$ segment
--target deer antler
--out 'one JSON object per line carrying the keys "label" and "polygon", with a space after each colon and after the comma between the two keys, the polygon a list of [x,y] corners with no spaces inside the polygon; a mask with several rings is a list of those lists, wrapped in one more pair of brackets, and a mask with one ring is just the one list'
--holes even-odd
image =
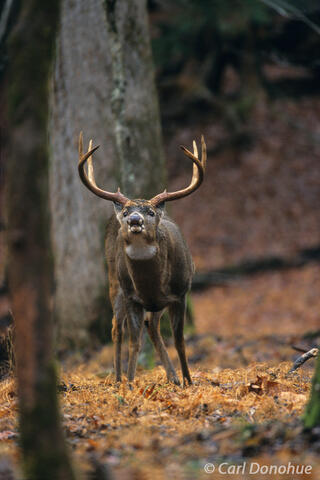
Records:
{"label": "deer antler", "polygon": [[207,155],[206,150],[206,146],[203,135],[201,138],[202,155],[201,153],[201,161],[199,160],[197,146],[195,141],[193,141],[193,148],[194,152],[192,153],[185,147],[181,145],[180,147],[184,152],[193,162],[193,174],[191,182],[187,188],[173,192],[168,192],[165,190],[161,193],[154,197],[150,200],[153,205],[156,206],[163,202],[175,200],[189,195],[195,191],[201,184],[203,180],[206,166],[206,161]]}
{"label": "deer antler", "polygon": [[[79,158],[78,169],[80,177],[84,185],[91,191],[96,195],[107,200],[110,200],[114,202],[119,203],[124,205],[129,199],[124,196],[120,191],[120,189],[115,193],[110,192],[100,189],[97,185],[95,181],[92,160],[92,155],[99,147],[99,145],[93,148],[92,147],[92,140],[90,140],[88,149],[87,153],[83,154],[83,136],[81,131],[79,138]],[[85,164],[88,160],[88,174],[86,173],[85,168]]]}

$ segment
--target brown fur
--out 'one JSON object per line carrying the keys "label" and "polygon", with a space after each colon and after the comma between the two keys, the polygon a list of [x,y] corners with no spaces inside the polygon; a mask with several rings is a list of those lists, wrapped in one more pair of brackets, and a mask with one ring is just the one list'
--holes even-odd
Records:
{"label": "brown fur", "polygon": [[[137,359],[141,343],[142,330],[145,318],[149,335],[165,368],[168,380],[178,384],[180,383],[166,350],[160,331],[160,319],[164,309],[168,308],[176,348],[179,356],[184,384],[185,380],[192,384],[186,358],[183,333],[185,310],[185,297],[190,287],[194,269],[191,255],[178,227],[167,215],[162,206],[155,207],[148,200],[130,200],[123,206],[117,206],[107,228],[106,245],[109,279],[109,292],[114,314],[112,335],[115,347],[115,364],[116,380],[121,381],[121,347],[124,323],[127,318],[129,334],[129,355],[128,378],[130,382],[134,379]],[[140,217],[144,228],[138,233],[132,233],[128,225],[133,215]]]}

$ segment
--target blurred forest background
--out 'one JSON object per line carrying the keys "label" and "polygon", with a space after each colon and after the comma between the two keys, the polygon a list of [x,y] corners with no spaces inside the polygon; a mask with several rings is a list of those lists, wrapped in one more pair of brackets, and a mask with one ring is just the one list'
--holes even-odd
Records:
{"label": "blurred forest background", "polygon": [[[208,165],[204,184],[195,195],[174,203],[167,209],[184,233],[196,265],[193,295],[194,326],[189,339],[190,364],[207,367],[234,368],[256,362],[280,362],[294,360],[293,345],[305,350],[319,345],[320,277],[319,267],[320,253],[320,8],[318,0],[149,0],[145,10],[143,1],[121,2],[117,11],[113,1],[62,0],[59,13],[55,2],[42,2],[46,7],[37,13],[40,3],[0,0],[0,351],[1,374],[5,380],[12,362],[11,340],[14,329],[8,292],[8,262],[7,247],[8,213],[5,207],[5,190],[9,191],[9,198],[16,198],[13,171],[25,159],[37,158],[34,168],[41,166],[41,151],[45,159],[40,189],[49,204],[38,206],[48,228],[50,224],[53,266],[55,288],[54,305],[57,344],[61,359],[67,352],[81,350],[89,355],[110,340],[111,313],[106,298],[106,279],[103,241],[105,225],[112,208],[87,192],[80,183],[76,167],[78,133],[83,130],[86,142],[92,137],[95,144],[101,144],[95,163],[99,186],[113,190],[119,184],[127,196],[148,197],[164,189],[174,190],[189,183],[190,167],[178,148],[181,143],[188,147],[203,134],[208,147]],[[23,236],[15,226],[15,216],[10,212],[9,240],[20,256]],[[20,221],[29,207],[36,218],[35,204],[20,196]],[[98,359],[106,369],[110,368],[111,358],[107,347]],[[145,367],[155,363],[142,355],[140,361]],[[5,173],[11,169],[10,181],[5,183]],[[44,45],[43,50],[34,48],[39,42]]]}
{"label": "blurred forest background", "polygon": [[[185,184],[189,177],[189,166],[179,154],[178,144],[190,145],[192,139],[204,134],[208,145],[209,163],[205,183],[197,195],[170,205],[170,211],[182,229],[191,248],[198,272],[219,271],[203,279],[219,284],[227,274],[220,269],[239,267],[256,262],[258,267],[276,267],[291,262],[300,264],[319,258],[320,223],[318,203],[320,187],[319,151],[320,127],[318,119],[320,62],[319,57],[319,5],[314,1],[301,2],[233,0],[229,2],[180,0],[172,4],[164,0],[148,2],[151,38],[160,108],[166,162],[168,187],[172,189]],[[97,7],[90,1],[86,8],[66,2],[62,7],[65,12],[58,51],[60,62],[56,67],[56,102],[51,123],[53,156],[51,174],[51,192],[54,247],[57,253],[55,261],[59,310],[64,323],[68,322],[67,337],[74,323],[76,330],[84,321],[85,331],[82,335],[87,338],[87,317],[94,333],[105,339],[104,301],[105,289],[103,254],[104,225],[111,207],[88,195],[79,184],[75,167],[77,134],[81,129],[101,144],[104,157],[97,154],[96,168],[103,184],[114,189],[118,179],[111,178],[113,134],[106,130],[110,106],[107,78],[102,78],[102,68],[107,69],[109,61],[103,50],[104,39],[98,36],[100,25],[97,19],[89,32],[83,23],[94,14]],[[1,70],[3,76],[9,58],[5,40],[14,22],[18,4],[2,1]],[[1,186],[3,199],[5,148],[5,120],[2,114]],[[5,251],[2,233],[1,275],[2,291],[5,291]],[[157,190],[146,186],[147,179],[144,186],[137,184],[134,195],[145,196]],[[75,290],[83,303],[86,296],[90,304],[78,304],[79,300],[69,301]],[[158,189],[163,188],[165,175],[158,169]],[[2,231],[6,226],[2,199],[1,218]],[[151,155],[160,157],[164,154],[159,146]],[[7,307],[6,300],[2,299],[2,317]],[[67,196],[71,205],[66,207],[61,200]],[[2,98],[2,113],[9,100]],[[76,344],[87,343],[75,335]]]}
{"label": "blurred forest background", "polygon": [[[301,264],[319,258],[319,242],[320,216],[318,207],[320,172],[318,167],[319,151],[319,8],[316,1],[301,2],[234,0],[229,2],[180,0],[172,4],[165,1],[148,1],[150,29],[166,162],[168,187],[172,189],[188,182],[189,166],[180,156],[178,144],[189,144],[203,132],[207,142],[210,159],[205,183],[196,200],[192,197],[170,205],[170,211],[181,227],[191,248],[198,272],[214,272],[198,281],[218,283],[226,276],[225,268],[259,268],[280,267],[287,263]],[[103,7],[92,1],[85,6],[66,2],[62,4],[63,17],[58,46],[50,124],[52,157],[50,175],[51,208],[57,289],[56,300],[61,325],[61,334],[68,342],[79,346],[88,344],[88,329],[103,341],[107,340],[105,318],[111,315],[105,309],[105,270],[103,258],[103,238],[106,219],[110,213],[110,206],[89,195],[80,186],[75,168],[77,135],[81,129],[103,147],[97,153],[96,169],[101,183],[115,189],[121,175],[115,172],[115,138],[109,125],[112,107],[109,73],[111,59],[105,54],[106,40],[98,10],[103,17]],[[127,194],[148,196],[164,186],[163,153],[159,133],[147,133],[152,140],[157,136],[157,144],[149,156],[158,159],[158,169],[146,166],[143,183],[135,178],[133,191]],[[6,39],[15,22],[19,2],[6,2],[1,2],[1,70],[3,78],[9,59]],[[133,90],[145,75],[142,71],[139,78],[133,78],[131,91],[133,110],[151,98]],[[1,114],[1,190],[3,199],[6,120]],[[5,291],[5,250],[2,237],[1,274],[2,291]],[[2,112],[15,100],[2,97]],[[142,131],[141,140],[148,150],[150,142]],[[1,226],[5,228],[4,208],[1,201]],[[131,146],[133,158],[143,155]],[[2,299],[2,316],[7,308],[6,300]],[[158,184],[152,185],[155,170]],[[87,20],[95,22],[87,29]],[[126,68],[133,70],[128,59]]]}

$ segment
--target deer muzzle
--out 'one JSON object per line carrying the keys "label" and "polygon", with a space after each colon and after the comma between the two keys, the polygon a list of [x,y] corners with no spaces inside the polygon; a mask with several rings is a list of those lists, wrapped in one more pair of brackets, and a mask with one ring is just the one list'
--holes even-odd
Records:
{"label": "deer muzzle", "polygon": [[144,219],[142,215],[136,212],[133,212],[129,217],[127,221],[129,231],[133,233],[141,233],[144,228]]}

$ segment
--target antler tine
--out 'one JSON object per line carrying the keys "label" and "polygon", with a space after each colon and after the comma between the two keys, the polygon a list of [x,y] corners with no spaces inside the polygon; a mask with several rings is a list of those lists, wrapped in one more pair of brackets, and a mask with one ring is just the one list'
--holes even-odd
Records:
{"label": "antler tine", "polygon": [[[198,169],[196,164],[194,162],[193,165],[193,174],[192,181],[195,181],[197,179],[198,175]],[[199,158],[198,153],[197,145],[195,140],[193,140],[193,153],[196,158]]]}
{"label": "antler tine", "polygon": [[201,160],[203,167],[205,173],[206,168],[207,156],[207,154],[206,145],[204,140],[204,136],[202,134],[201,137],[201,148],[202,146]]}
{"label": "antler tine", "polygon": [[201,152],[202,150],[201,160],[199,160],[198,155],[198,151],[197,146],[195,141],[193,141],[193,153],[191,152],[185,147],[181,145],[180,147],[186,155],[188,157],[193,161],[193,173],[191,181],[188,187],[178,191],[174,192],[167,192],[166,190],[154,197],[150,200],[152,204],[156,206],[163,202],[168,201],[176,200],[184,197],[194,192],[201,184],[203,180],[206,166],[206,146],[203,135],[201,138]]}
{"label": "antler tine", "polygon": [[193,140],[193,146],[194,154],[193,152],[194,156],[196,156],[198,159],[198,151],[197,147],[196,142],[197,141]]}
{"label": "antler tine", "polygon": [[[87,161],[88,165],[88,177],[90,182],[97,186],[95,181],[94,174],[92,158],[92,154],[91,156],[89,156]],[[90,139],[88,149],[88,151],[92,150],[92,139]]]}
{"label": "antler tine", "polygon": [[[79,139],[79,158],[78,169],[80,177],[84,185],[91,191],[96,195],[107,200],[110,200],[124,205],[129,199],[122,194],[119,188],[116,193],[109,192],[101,189],[96,185],[94,174],[92,159],[92,155],[99,147],[99,145],[92,148],[92,140],[90,140],[88,149],[87,153],[83,154],[83,137],[82,132],[80,132]],[[88,174],[86,173],[85,168],[85,164],[88,160]]]}

